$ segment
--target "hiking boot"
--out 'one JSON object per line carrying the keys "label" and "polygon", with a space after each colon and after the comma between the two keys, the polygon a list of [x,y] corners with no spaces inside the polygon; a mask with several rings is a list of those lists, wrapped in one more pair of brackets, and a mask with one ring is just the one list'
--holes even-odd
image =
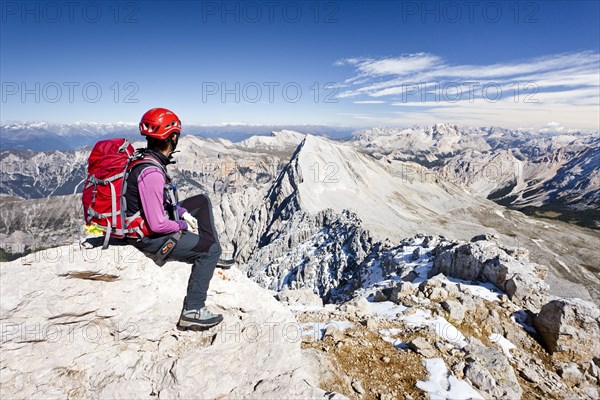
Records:
{"label": "hiking boot", "polygon": [[222,259],[220,258],[217,263],[217,268],[224,269],[229,269],[235,264],[235,260],[231,259]]}
{"label": "hiking boot", "polygon": [[209,328],[218,324],[223,321],[223,316],[220,314],[215,314],[211,312],[205,307],[198,310],[193,309],[191,310],[183,310],[178,323],[178,328],[185,330],[200,330]]}

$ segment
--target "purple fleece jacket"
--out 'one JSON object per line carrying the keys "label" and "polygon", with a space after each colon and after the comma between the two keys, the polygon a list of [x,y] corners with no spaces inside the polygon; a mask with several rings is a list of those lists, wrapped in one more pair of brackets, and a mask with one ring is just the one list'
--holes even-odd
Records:
{"label": "purple fleece jacket", "polygon": [[[165,183],[165,179],[163,173],[156,167],[149,167],[142,172],[138,178],[138,183],[139,193],[144,213],[145,219],[151,231],[158,234],[166,234],[187,229],[187,223],[182,220],[177,221],[169,220],[165,214],[165,207],[163,194]],[[187,211],[184,208],[177,205],[178,212],[180,216]]]}

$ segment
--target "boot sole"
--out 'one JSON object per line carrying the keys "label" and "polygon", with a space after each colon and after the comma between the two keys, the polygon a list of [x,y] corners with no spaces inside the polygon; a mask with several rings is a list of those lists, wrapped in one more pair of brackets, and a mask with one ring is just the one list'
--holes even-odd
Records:
{"label": "boot sole", "polygon": [[185,327],[178,324],[176,327],[178,331],[206,331],[210,329],[212,327],[217,325],[205,326],[191,326]]}
{"label": "boot sole", "polygon": [[235,262],[231,261],[232,262],[221,262],[221,261],[217,263],[216,267],[222,269],[230,269],[234,264],[235,266]]}
{"label": "boot sole", "polygon": [[220,319],[219,321],[207,323],[189,322],[191,321],[180,320],[177,325],[178,330],[205,330],[215,326],[221,323],[223,319]]}

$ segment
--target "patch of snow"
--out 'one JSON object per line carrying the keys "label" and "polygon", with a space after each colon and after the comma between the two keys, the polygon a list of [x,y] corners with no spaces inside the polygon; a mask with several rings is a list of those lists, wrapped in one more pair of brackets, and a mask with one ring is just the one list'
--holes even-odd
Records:
{"label": "patch of snow", "polygon": [[433,262],[427,262],[429,263],[422,264],[416,267],[414,270],[418,275],[418,277],[412,282],[417,285],[422,282],[426,280],[429,272],[433,266]]}
{"label": "patch of snow", "polygon": [[525,311],[521,310],[512,314],[510,318],[514,323],[519,325],[523,328],[528,332],[531,333],[536,334],[537,332],[534,327],[526,323],[527,317]]}
{"label": "patch of snow", "polygon": [[501,210],[494,210],[494,213],[501,217],[502,218],[506,220],[508,218],[506,218]]}
{"label": "patch of snow", "polygon": [[388,329],[384,329],[378,330],[383,340],[391,344],[396,348],[403,349],[408,349],[408,344],[404,342],[397,338],[392,337],[401,333],[403,330],[396,328],[392,328]]}
{"label": "patch of snow", "polygon": [[[468,281],[450,277],[447,277],[440,280],[443,282],[456,285],[460,283],[462,290],[471,294],[471,295],[479,297],[489,301],[498,301],[500,295],[505,294],[493,284],[486,282],[475,282],[475,283]],[[428,279],[427,277],[432,266],[432,261],[426,264],[418,266],[415,271],[419,276],[411,283],[418,285]]]}
{"label": "patch of snow", "polygon": [[[480,283],[476,285],[468,285],[466,290],[473,295],[484,299],[490,301],[499,301],[499,294],[503,293],[496,289],[494,285],[490,283]],[[499,292],[494,292],[495,289]]]}
{"label": "patch of snow", "polygon": [[376,260],[369,265],[368,271],[365,278],[362,283],[363,287],[367,288],[372,286],[379,282],[380,282],[384,279],[383,274],[381,267],[381,260]]}
{"label": "patch of snow", "polygon": [[406,306],[400,305],[390,301],[386,301],[382,302],[374,302],[370,303],[370,308],[372,313],[381,316],[392,319],[394,319],[400,314],[404,312],[407,308]]}
{"label": "patch of snow", "polygon": [[479,282],[473,283],[459,279],[455,278],[446,278],[447,282],[457,283],[461,283],[461,289],[471,294],[471,295],[479,297],[489,301],[498,301],[500,295],[505,294],[501,290],[491,283],[487,282]]}
{"label": "patch of snow", "polygon": [[443,317],[437,317],[433,322],[435,329],[436,334],[441,337],[450,342],[462,348],[466,346],[467,344],[465,337],[459,330]]}
{"label": "patch of snow", "polygon": [[408,344],[404,342],[403,342],[399,339],[394,338],[386,336],[382,336],[382,339],[387,342],[388,342],[394,346],[395,348],[402,349],[406,349],[408,348]]}
{"label": "patch of snow", "polygon": [[502,335],[498,333],[492,333],[489,337],[489,338],[493,343],[497,343],[502,349],[505,354],[508,358],[512,358],[512,353],[511,355],[510,350],[516,348],[516,346]]}
{"label": "patch of snow", "polygon": [[404,316],[400,318],[407,324],[410,324],[416,326],[424,325],[428,322],[431,317],[431,313],[429,310],[418,308],[412,314]]}
{"label": "patch of snow", "polygon": [[472,387],[465,381],[457,378],[449,373],[443,359],[440,358],[424,359],[424,364],[429,374],[429,379],[426,381],[417,381],[416,386],[422,390],[428,392],[430,399],[479,399],[483,400],[483,397]]}
{"label": "patch of snow", "polygon": [[388,336],[392,336],[400,334],[402,331],[401,329],[397,328],[391,328],[389,329],[383,329],[379,330],[379,333],[382,335]]}

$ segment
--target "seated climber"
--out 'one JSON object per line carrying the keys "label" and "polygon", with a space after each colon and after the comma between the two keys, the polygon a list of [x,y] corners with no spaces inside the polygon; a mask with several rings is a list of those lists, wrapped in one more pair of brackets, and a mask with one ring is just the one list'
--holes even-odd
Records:
{"label": "seated climber", "polygon": [[139,125],[141,134],[147,138],[147,148],[141,150],[146,161],[133,166],[126,177],[126,213],[129,218],[139,211],[150,234],[138,239],[128,239],[128,243],[145,252],[155,254],[164,260],[167,256],[171,259],[187,262],[192,264],[184,305],[178,324],[180,329],[203,329],[219,324],[223,319],[223,315],[211,313],[205,305],[210,282],[221,254],[219,239],[214,225],[212,207],[209,197],[202,194],[188,198],[179,204],[170,178],[165,167],[174,162],[170,160],[176,148],[181,131],[181,121],[172,111],[162,108],[154,108],[144,114]]}

